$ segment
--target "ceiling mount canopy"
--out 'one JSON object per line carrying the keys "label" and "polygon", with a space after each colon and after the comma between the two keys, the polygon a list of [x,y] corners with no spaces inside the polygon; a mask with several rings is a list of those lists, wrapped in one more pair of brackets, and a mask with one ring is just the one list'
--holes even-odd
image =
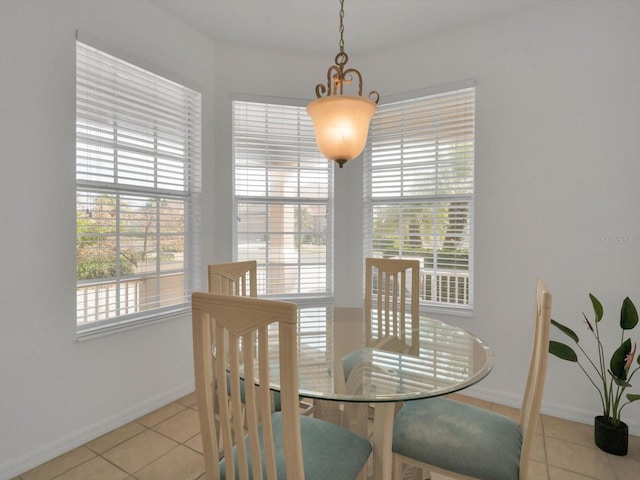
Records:
{"label": "ceiling mount canopy", "polygon": [[[316,85],[316,93],[317,99],[308,104],[307,111],[313,122],[318,147],[323,155],[329,159],[337,162],[341,168],[348,161],[360,155],[366,143],[370,120],[375,112],[380,94],[376,91],[371,91],[368,97],[362,97],[362,76],[359,71],[353,68],[344,69],[348,60],[348,56],[344,49],[344,27],[343,23],[344,13],[344,0],[340,0],[340,17],[339,30],[340,34],[339,51],[335,58],[335,64],[328,69],[326,85],[322,83]],[[344,86],[351,84],[357,80],[357,95],[344,95]]]}

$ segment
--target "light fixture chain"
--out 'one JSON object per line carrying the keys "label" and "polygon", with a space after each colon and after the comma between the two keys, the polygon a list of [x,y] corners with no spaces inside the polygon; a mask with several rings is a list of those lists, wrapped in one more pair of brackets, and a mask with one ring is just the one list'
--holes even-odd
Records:
{"label": "light fixture chain", "polygon": [[340,21],[339,25],[340,41],[339,43],[340,53],[344,53],[344,26],[343,22],[344,16],[344,0],[340,0],[340,8],[339,17]]}

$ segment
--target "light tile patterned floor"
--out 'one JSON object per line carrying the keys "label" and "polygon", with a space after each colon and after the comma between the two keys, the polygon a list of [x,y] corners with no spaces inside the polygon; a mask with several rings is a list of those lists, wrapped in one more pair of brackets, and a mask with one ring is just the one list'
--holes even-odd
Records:
{"label": "light tile patterned floor", "polygon": [[[204,480],[204,469],[195,395],[191,394],[23,474],[12,480]],[[640,478],[640,437],[630,436],[629,455],[622,457],[608,455],[593,445],[593,427],[549,416],[542,416],[539,426],[530,467],[532,480],[626,480]],[[456,399],[469,402],[516,419],[519,412],[515,409],[455,394]],[[445,478],[434,475],[433,480],[439,480]]]}

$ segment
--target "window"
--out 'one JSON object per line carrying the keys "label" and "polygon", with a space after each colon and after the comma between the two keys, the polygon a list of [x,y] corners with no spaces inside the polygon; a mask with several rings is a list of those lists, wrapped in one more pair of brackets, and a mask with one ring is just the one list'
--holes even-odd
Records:
{"label": "window", "polygon": [[319,153],[315,140],[313,126],[304,106],[260,101],[233,100],[233,141],[235,204],[235,259],[240,260],[256,259],[258,263],[258,293],[262,296],[279,296],[299,303],[305,300],[329,299],[333,294],[332,259],[333,177],[333,165]]}
{"label": "window", "polygon": [[380,105],[372,120],[369,139],[365,152],[364,206],[365,210],[365,252],[366,256],[416,258],[421,261],[420,302],[426,306],[470,310],[473,304],[472,274],[473,260],[473,234],[475,95],[475,85],[467,83],[442,91]]}
{"label": "window", "polygon": [[76,47],[76,139],[77,321],[79,337],[142,323],[188,310],[193,283],[193,265],[199,265],[196,229],[199,223],[201,98],[199,93],[137,67],[78,41]]}

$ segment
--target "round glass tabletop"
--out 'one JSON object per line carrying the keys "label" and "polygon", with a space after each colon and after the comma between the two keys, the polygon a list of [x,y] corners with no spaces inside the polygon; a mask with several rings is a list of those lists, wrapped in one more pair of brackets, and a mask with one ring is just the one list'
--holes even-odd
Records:
{"label": "round glass tabletop", "polygon": [[[486,376],[493,368],[494,358],[489,347],[479,338],[463,329],[422,315],[417,333],[408,331],[404,341],[396,338],[374,339],[374,346],[366,347],[362,308],[328,308],[325,315],[307,315],[301,310],[298,332],[298,375],[300,396],[311,398],[347,402],[395,402],[437,396],[457,391],[474,384]],[[279,390],[279,381],[276,362],[276,370],[271,372],[272,389]],[[412,335],[418,335],[417,348]]]}

